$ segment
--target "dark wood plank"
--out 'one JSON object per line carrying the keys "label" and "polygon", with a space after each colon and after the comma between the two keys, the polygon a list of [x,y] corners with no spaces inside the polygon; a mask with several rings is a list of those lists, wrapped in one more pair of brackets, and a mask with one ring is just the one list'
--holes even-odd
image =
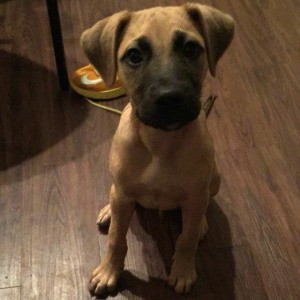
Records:
{"label": "dark wood plank", "polygon": [[[197,256],[200,261],[201,270],[197,272],[204,275],[202,276],[196,286],[201,285],[203,286],[195,295],[193,299],[200,297],[204,299],[269,299],[266,293],[264,285],[261,279],[259,271],[252,253],[250,247],[246,246],[238,246],[231,248],[218,248],[202,251],[201,246],[200,247],[200,255]],[[209,294],[206,297],[207,290],[210,290]]]}
{"label": "dark wood plank", "polygon": [[[70,295],[77,299],[86,299],[88,295],[87,282],[89,271],[96,262],[97,256],[97,235],[93,235],[91,229],[95,218],[83,218],[82,212],[93,215],[94,207],[84,200],[92,198],[92,190],[82,193],[82,185],[90,179],[85,175],[83,179],[79,176],[68,176],[67,174],[75,173],[79,175],[78,168],[83,170],[86,164],[76,164],[72,162],[59,166],[41,166],[40,169],[44,169],[44,175],[37,178],[31,177],[30,171],[38,167],[33,160],[26,172],[28,177],[26,193],[23,198],[23,216],[22,225],[24,229],[22,243],[22,286],[21,295],[22,299],[34,298],[45,299],[61,299]],[[74,185],[74,189],[69,188]]]}
{"label": "dark wood plank", "polygon": [[[22,192],[21,184],[16,181],[22,177],[19,171],[14,170],[10,170],[5,173],[5,181],[7,180],[12,182],[11,184],[5,185],[0,184],[0,242],[0,289],[12,286],[21,286],[21,280],[20,275],[21,267],[21,230],[22,228],[20,223],[21,217],[21,202]],[[4,174],[0,173],[0,183],[4,181]]]}
{"label": "dark wood plank", "polygon": [[299,271],[300,259],[298,252],[299,244],[299,225],[296,220],[299,215],[299,205],[298,200],[300,195],[297,187],[282,158],[278,149],[270,147],[271,148],[259,150],[253,149],[245,151],[238,150],[233,153],[223,153],[220,161],[221,173],[230,170],[231,178],[230,192],[233,209],[238,211],[240,218],[240,224],[247,234],[247,238],[266,290],[267,295],[272,299],[274,298],[283,299],[288,296],[292,299],[295,295],[299,295],[300,291],[298,281],[300,275]]}

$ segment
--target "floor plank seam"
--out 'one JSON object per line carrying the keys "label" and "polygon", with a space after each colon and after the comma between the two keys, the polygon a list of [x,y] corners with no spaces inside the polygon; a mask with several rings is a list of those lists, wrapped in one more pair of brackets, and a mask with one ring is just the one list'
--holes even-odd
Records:
{"label": "floor plank seam", "polygon": [[21,285],[17,285],[15,286],[1,287],[0,286],[0,290],[9,289],[17,288],[21,288]]}

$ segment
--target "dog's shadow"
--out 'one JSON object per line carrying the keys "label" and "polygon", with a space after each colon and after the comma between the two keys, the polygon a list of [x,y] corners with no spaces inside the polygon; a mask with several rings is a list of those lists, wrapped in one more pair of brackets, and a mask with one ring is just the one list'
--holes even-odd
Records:
{"label": "dog's shadow", "polygon": [[[212,200],[209,206],[207,214],[207,218],[209,226],[209,230],[204,240],[200,242],[196,258],[196,262],[198,277],[197,281],[191,292],[185,295],[178,294],[166,284],[166,279],[169,274],[176,240],[181,230],[181,211],[177,210],[173,211],[160,213],[155,210],[144,209],[137,206],[137,212],[132,221],[130,228],[132,233],[142,246],[143,257],[133,257],[137,264],[141,261],[146,265],[147,270],[146,279],[144,274],[139,275],[134,271],[124,271],[121,275],[117,290],[113,296],[119,295],[123,299],[157,299],[155,300],[171,299],[235,299],[234,292],[234,287],[235,265],[231,249],[231,236],[228,219],[216,201]],[[153,240],[157,253],[153,248]],[[129,251],[133,251],[129,245]]]}

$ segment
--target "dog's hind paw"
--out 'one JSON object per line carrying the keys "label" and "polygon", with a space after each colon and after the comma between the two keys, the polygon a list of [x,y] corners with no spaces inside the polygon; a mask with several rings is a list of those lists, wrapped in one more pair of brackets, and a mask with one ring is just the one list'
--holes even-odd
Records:
{"label": "dog's hind paw", "polygon": [[102,209],[101,210],[98,216],[97,221],[97,225],[103,227],[108,227],[110,223],[111,217],[111,211],[110,204],[108,204]]}

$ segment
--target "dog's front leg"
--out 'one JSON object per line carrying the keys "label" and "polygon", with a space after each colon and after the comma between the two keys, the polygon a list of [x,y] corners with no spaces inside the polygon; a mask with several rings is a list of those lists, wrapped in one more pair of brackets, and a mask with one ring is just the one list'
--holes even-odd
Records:
{"label": "dog's front leg", "polygon": [[175,288],[176,292],[182,293],[190,291],[197,278],[195,260],[199,240],[203,238],[207,230],[207,225],[205,213],[209,200],[209,192],[205,191],[201,196],[201,198],[192,199],[182,207],[182,231],[176,243],[175,249],[175,253],[173,257],[173,262],[170,275],[168,279],[168,283]]}
{"label": "dog's front leg", "polygon": [[108,236],[108,249],[106,254],[102,260],[100,265],[93,272],[89,287],[91,294],[101,294],[112,291],[115,287],[120,274],[124,267],[124,261],[127,250],[126,236],[130,221],[135,208],[135,203],[120,193],[114,185],[111,187],[110,198],[111,220]]}

